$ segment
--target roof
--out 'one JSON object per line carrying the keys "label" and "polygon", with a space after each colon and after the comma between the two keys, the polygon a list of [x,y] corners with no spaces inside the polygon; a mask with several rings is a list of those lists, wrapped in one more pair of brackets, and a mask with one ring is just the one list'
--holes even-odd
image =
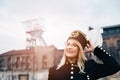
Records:
{"label": "roof", "polygon": [[20,50],[12,50],[1,54],[0,56],[8,56],[21,54],[29,53],[33,53],[35,51],[32,49],[30,50],[24,49]]}
{"label": "roof", "polygon": [[120,24],[116,24],[116,25],[107,26],[101,27],[104,29],[109,29],[116,28],[120,28]]}

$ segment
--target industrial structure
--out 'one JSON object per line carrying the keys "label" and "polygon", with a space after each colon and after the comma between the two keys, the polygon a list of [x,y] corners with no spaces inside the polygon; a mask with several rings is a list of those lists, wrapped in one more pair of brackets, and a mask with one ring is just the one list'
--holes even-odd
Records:
{"label": "industrial structure", "polygon": [[42,35],[44,31],[43,30],[43,26],[40,19],[38,18],[39,19],[34,19],[28,20],[24,22],[23,23],[25,27],[26,31],[26,49],[31,49],[32,47],[39,46],[47,46],[46,42],[45,41],[42,36]]}
{"label": "industrial structure", "polygon": [[12,50],[4,53],[0,55],[0,80],[47,80],[48,70],[51,67],[57,64],[62,56],[63,50],[58,50],[58,49],[53,46],[55,45],[47,46],[47,45],[45,41],[42,36],[43,32],[42,26],[39,19],[31,19],[33,20],[28,20],[24,22],[23,23],[25,27],[26,31],[26,49],[18,50]]}

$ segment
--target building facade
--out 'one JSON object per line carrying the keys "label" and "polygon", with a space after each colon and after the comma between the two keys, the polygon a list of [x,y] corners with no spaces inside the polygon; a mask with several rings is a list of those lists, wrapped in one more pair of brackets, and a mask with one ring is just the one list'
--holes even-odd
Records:
{"label": "building facade", "polygon": [[59,50],[57,49],[53,46],[38,46],[31,49],[27,50],[26,49],[24,50],[15,50],[4,53],[0,55],[0,80],[47,80],[48,73],[48,69],[53,66],[58,64],[57,63],[61,60],[60,59],[62,56],[63,50]]}
{"label": "building facade", "polygon": [[103,46],[106,50],[107,48],[107,50],[118,62],[120,65],[120,25],[115,25],[113,26],[104,27],[103,30],[103,35],[102,33],[103,39]]}
{"label": "building facade", "polygon": [[[102,33],[103,39],[103,46],[116,60],[120,65],[120,24],[118,25],[108,26],[103,28],[103,35]],[[119,72],[114,75],[107,77],[106,80],[120,80],[120,72]]]}

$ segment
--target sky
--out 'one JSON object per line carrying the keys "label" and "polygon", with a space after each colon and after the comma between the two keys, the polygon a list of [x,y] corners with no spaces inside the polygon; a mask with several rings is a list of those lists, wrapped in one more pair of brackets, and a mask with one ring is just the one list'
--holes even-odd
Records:
{"label": "sky", "polygon": [[83,32],[87,33],[88,27],[91,26],[95,28],[101,28],[101,27],[113,25],[120,24],[120,5],[119,7],[120,0],[0,0],[0,53],[3,53],[12,50],[25,49],[26,47],[26,28],[23,23],[23,22],[34,19],[40,19],[40,23],[44,32],[42,36],[46,42],[48,46],[51,45],[53,45],[59,49],[61,49],[64,47],[64,43],[66,40],[70,32],[76,29],[82,30]]}

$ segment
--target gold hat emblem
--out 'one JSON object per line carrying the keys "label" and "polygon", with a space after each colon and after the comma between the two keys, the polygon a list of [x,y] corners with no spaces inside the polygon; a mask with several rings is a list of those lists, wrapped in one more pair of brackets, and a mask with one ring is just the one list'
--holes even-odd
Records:
{"label": "gold hat emblem", "polygon": [[78,31],[73,31],[70,36],[71,37],[78,37],[80,32]]}

